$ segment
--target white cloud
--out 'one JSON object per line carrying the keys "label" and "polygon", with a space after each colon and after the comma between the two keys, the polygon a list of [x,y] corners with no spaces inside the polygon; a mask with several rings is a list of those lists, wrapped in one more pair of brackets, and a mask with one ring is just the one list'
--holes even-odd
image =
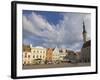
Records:
{"label": "white cloud", "polygon": [[[38,15],[34,12],[31,12],[33,13],[28,16],[23,15],[23,29],[27,31],[33,35],[31,36],[35,36],[42,37],[43,43],[42,41],[41,46],[46,47],[56,47],[56,45],[59,47],[63,48],[67,47],[65,48],[70,48],[76,50],[78,50],[78,48],[81,48],[82,40],[83,39],[82,36],[82,27],[83,19],[86,25],[86,30],[88,35],[88,39],[90,39],[90,14],[86,14],[72,13],[65,13],[61,14],[63,15],[63,20],[62,20],[56,25],[51,24],[44,18],[42,17],[44,16]],[[57,27],[57,29],[54,28]],[[39,46],[41,45],[36,45]],[[37,42],[36,44],[38,44]]]}

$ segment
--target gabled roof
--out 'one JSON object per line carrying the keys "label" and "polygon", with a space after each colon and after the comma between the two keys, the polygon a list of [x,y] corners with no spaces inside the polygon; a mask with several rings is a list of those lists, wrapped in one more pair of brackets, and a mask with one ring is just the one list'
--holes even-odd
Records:
{"label": "gabled roof", "polygon": [[53,53],[55,53],[59,54],[59,49],[56,47],[53,51]]}

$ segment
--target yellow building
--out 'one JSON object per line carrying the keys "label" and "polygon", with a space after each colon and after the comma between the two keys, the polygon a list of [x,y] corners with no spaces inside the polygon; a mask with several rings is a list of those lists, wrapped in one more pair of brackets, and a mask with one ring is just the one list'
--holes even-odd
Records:
{"label": "yellow building", "polygon": [[31,64],[31,49],[29,45],[23,45],[23,65],[30,64]]}
{"label": "yellow building", "polygon": [[32,45],[23,45],[23,65],[32,64],[44,64],[46,59],[46,48],[38,47],[32,47]]}
{"label": "yellow building", "polygon": [[31,57],[31,52],[24,51],[23,54],[23,62],[24,66],[26,64],[31,64],[32,63],[31,60],[32,60]]}
{"label": "yellow building", "polygon": [[31,50],[32,56],[31,54],[32,58],[32,62],[34,65],[36,60],[38,62],[36,63],[43,64],[44,64],[46,59],[46,48],[40,47],[32,47]]}

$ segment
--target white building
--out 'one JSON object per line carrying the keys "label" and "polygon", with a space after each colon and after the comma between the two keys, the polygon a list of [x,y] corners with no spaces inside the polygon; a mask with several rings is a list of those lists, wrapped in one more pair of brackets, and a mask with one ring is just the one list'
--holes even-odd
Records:
{"label": "white building", "polygon": [[52,61],[55,62],[59,60],[59,49],[56,47],[53,52],[52,57]]}
{"label": "white building", "polygon": [[60,49],[59,52],[59,60],[63,61],[65,56],[68,55],[67,50],[65,49]]}

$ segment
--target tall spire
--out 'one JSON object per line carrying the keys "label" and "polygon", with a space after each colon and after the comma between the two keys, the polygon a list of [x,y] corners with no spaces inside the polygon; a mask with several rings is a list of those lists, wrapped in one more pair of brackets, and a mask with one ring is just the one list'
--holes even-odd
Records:
{"label": "tall spire", "polygon": [[85,29],[85,25],[83,20],[83,40],[85,44],[86,40],[86,35],[87,37],[86,33],[87,33]]}
{"label": "tall spire", "polygon": [[84,20],[83,22],[83,33],[85,33],[86,32],[85,27]]}

